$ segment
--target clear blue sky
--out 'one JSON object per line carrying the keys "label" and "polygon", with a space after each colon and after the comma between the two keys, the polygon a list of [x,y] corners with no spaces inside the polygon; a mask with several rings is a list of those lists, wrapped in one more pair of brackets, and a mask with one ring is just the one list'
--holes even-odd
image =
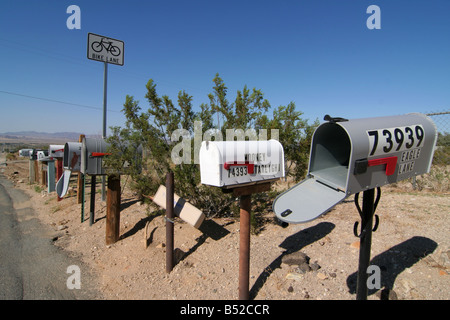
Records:
{"label": "clear blue sky", "polygon": [[[167,94],[176,103],[178,91],[185,90],[194,97],[195,111],[203,103],[208,103],[207,93],[211,93],[215,74],[219,73],[229,90],[229,101],[233,101],[237,90],[241,90],[244,85],[262,90],[273,108],[293,101],[311,122],[326,115],[355,118],[418,112],[446,111],[450,109],[450,0],[383,0],[211,1],[139,1],[115,1],[5,0],[0,3],[0,132],[30,130],[51,132],[74,131],[89,134],[102,133],[103,64],[86,58],[88,32],[123,40],[125,44],[125,66],[108,65],[108,126],[123,126],[124,120],[121,110],[127,94],[133,95],[143,109],[148,107],[145,96],[145,84],[151,78],[155,80],[159,95]],[[81,30],[70,30],[66,27],[67,7],[74,4],[81,8]],[[381,10],[381,29],[369,30],[365,22],[370,16],[366,11],[369,5],[377,5]],[[65,102],[70,104],[41,100],[35,98]]]}

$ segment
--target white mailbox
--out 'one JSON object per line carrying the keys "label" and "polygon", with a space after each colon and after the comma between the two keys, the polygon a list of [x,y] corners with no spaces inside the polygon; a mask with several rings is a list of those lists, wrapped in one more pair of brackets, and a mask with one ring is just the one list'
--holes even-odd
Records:
{"label": "white mailbox", "polygon": [[30,157],[30,156],[33,151],[33,149],[23,149],[19,150],[19,156],[24,157]]}
{"label": "white mailbox", "polygon": [[284,176],[284,153],[282,145],[277,140],[269,140],[267,141],[203,141],[200,150],[200,165],[201,183],[208,185],[226,188],[231,188],[239,186],[257,184],[276,180]]}
{"label": "white mailbox", "polygon": [[274,211],[280,220],[291,223],[307,222],[316,218],[330,209],[350,195],[406,179],[429,171],[431,165],[437,138],[437,129],[429,117],[419,113],[413,113],[404,115],[349,120],[341,119],[337,120],[333,119],[322,124],[315,130],[312,141],[307,178],[275,199],[273,206]]}

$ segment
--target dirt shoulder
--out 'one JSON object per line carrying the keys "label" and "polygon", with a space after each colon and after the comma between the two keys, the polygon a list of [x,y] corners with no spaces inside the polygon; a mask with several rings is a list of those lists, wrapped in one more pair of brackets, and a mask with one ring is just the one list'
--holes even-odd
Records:
{"label": "dirt shoulder", "polygon": [[[40,220],[55,229],[54,245],[80,256],[97,277],[99,289],[106,299],[201,299],[238,299],[239,219],[216,219],[207,221],[208,233],[203,232],[177,219],[175,225],[175,245],[178,262],[170,274],[165,273],[165,217],[148,215],[153,209],[141,204],[126,188],[122,195],[122,205],[120,221],[120,241],[110,246],[105,245],[105,226],[106,206],[97,195],[95,216],[97,221],[89,227],[89,199],[85,204],[85,220],[81,223],[81,205],[77,203],[75,192],[58,202],[55,193],[48,193],[28,184],[28,162],[12,162],[0,167],[0,173],[12,180],[16,187],[30,194],[33,207]],[[334,299],[355,300],[356,274],[358,268],[359,242],[353,234],[354,223],[360,219],[351,197],[323,216],[306,224],[290,225],[286,229],[275,223],[268,223],[260,233],[251,237],[250,280],[251,297],[255,299],[274,299],[315,300]],[[381,271],[381,290],[370,290],[369,299],[380,299],[382,289],[389,289],[392,299],[427,299],[448,300],[450,296],[450,240],[448,234],[449,226],[450,198],[448,193],[406,192],[393,188],[385,187],[376,213],[380,216],[380,224],[377,231],[373,233],[371,263],[378,266]],[[309,269],[301,269],[298,264],[290,265],[286,257],[295,252],[302,252],[308,256]]]}

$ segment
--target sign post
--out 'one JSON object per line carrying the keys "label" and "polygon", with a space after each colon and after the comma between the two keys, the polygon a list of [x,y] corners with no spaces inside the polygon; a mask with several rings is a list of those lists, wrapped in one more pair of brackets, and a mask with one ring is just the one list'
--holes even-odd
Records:
{"label": "sign post", "polygon": [[[102,138],[106,139],[106,132],[107,94],[107,73],[108,69],[107,64],[109,63],[123,66],[124,62],[124,43],[123,41],[103,36],[91,33],[88,33],[87,58],[104,63],[104,79],[103,102],[103,127]],[[105,182],[106,184],[105,176],[102,176],[102,201],[106,201]]]}

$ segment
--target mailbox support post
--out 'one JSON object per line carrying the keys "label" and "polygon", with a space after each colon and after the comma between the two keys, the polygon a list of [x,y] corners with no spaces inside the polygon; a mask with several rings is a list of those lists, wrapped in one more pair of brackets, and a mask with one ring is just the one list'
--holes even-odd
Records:
{"label": "mailbox support post", "polygon": [[90,216],[89,223],[91,227],[94,222],[95,218],[95,202],[96,184],[96,175],[92,175],[91,178],[91,186],[90,205]]}
{"label": "mailbox support post", "polygon": [[250,231],[251,209],[251,195],[254,193],[269,191],[271,186],[270,182],[267,183],[233,188],[233,196],[240,196],[240,231],[239,266],[239,300],[249,300],[249,284],[250,262]]}
{"label": "mailbox support post", "polygon": [[[63,173],[63,160],[59,158],[56,160],[56,164],[57,180],[59,180],[60,179]],[[57,201],[61,201],[62,199],[58,194],[57,199]]]}
{"label": "mailbox support post", "polygon": [[[82,173],[80,172],[78,173],[77,182],[77,198],[78,204],[82,203],[84,200],[83,201],[84,193],[84,188],[83,190],[81,189],[85,187],[83,186],[84,182],[84,178]],[[81,134],[79,138],[79,142],[82,143],[83,139],[86,136],[83,134]]]}
{"label": "mailbox support post", "polygon": [[39,165],[38,160],[35,160],[34,163],[35,180],[36,183],[39,184]]}
{"label": "mailbox support post", "polygon": [[86,175],[82,174],[84,173],[79,172],[80,177],[81,175],[82,183],[82,188],[79,189],[81,193],[81,223],[85,222],[84,221],[84,215],[85,197],[85,187]]}
{"label": "mailbox support post", "polygon": [[29,183],[32,184],[34,183],[35,174],[34,171],[34,160],[31,160],[30,158],[29,163]]}
{"label": "mailbox support post", "polygon": [[359,265],[357,278],[356,299],[359,300],[366,300],[368,293],[367,281],[368,277],[367,271],[370,262],[371,248],[373,222],[374,210],[374,199],[375,189],[370,189],[363,192],[363,205],[361,215],[361,227],[360,244]]}
{"label": "mailbox support post", "polygon": [[115,243],[119,240],[120,218],[121,187],[120,184],[120,177],[114,176],[108,176],[107,206],[106,223],[106,243],[107,245]]}
{"label": "mailbox support post", "polygon": [[55,164],[53,160],[51,161],[49,161],[47,167],[47,177],[48,189],[48,193],[54,192],[55,190]]}
{"label": "mailbox support post", "polygon": [[174,176],[173,172],[169,172],[166,176],[166,272],[169,273],[171,272],[174,266],[174,257],[173,253],[174,249]]}
{"label": "mailbox support post", "polygon": [[247,195],[242,195],[240,198],[240,234],[239,269],[239,300],[249,300],[249,282],[250,260],[250,231],[251,209],[251,194]]}

